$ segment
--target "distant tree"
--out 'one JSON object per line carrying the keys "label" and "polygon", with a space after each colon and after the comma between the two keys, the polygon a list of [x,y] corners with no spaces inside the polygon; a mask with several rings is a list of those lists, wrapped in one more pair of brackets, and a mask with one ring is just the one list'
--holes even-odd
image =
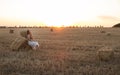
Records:
{"label": "distant tree", "polygon": [[120,23],[116,24],[112,27],[120,27]]}

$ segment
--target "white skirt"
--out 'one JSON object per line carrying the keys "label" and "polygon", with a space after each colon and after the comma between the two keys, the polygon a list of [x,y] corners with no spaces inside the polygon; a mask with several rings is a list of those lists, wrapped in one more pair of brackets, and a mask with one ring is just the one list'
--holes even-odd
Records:
{"label": "white skirt", "polygon": [[32,46],[30,47],[34,47],[38,46],[39,48],[39,43],[36,41],[28,41],[28,45]]}

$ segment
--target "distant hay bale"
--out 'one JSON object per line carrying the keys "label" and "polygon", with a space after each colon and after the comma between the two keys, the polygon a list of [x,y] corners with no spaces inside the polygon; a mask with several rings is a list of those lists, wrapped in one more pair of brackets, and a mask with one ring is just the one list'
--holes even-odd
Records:
{"label": "distant hay bale", "polygon": [[102,33],[107,33],[104,31],[99,31]]}
{"label": "distant hay bale", "polygon": [[109,32],[105,34],[108,36],[111,36],[111,33]]}
{"label": "distant hay bale", "polygon": [[13,34],[11,33],[14,33],[14,30],[10,29],[9,32],[9,33]]}
{"label": "distant hay bale", "polygon": [[22,30],[24,31],[20,31],[20,35],[25,38],[26,38],[27,34],[27,30]]}
{"label": "distant hay bale", "polygon": [[104,47],[100,49],[97,54],[98,55],[98,59],[102,61],[105,61],[112,60],[114,56],[114,52],[112,48],[106,47]]}
{"label": "distant hay bale", "polygon": [[27,49],[29,48],[30,50],[30,48],[27,42],[27,39],[19,37],[20,38],[16,38],[12,43],[10,47],[13,51],[14,50],[25,49]]}
{"label": "distant hay bale", "polygon": [[53,28],[51,28],[50,31],[53,32]]}

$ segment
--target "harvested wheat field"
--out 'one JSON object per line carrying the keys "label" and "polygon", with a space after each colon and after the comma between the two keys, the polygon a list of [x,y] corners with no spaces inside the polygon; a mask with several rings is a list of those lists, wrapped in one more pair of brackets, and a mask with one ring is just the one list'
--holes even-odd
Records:
{"label": "harvested wheat field", "polygon": [[[55,28],[51,33],[50,28],[18,28],[14,29],[13,27],[14,33],[9,33],[10,28],[1,28],[0,31],[0,75],[120,75],[120,29],[118,28]],[[12,43],[17,37],[21,37],[19,33],[22,30],[27,30],[27,29],[31,30],[31,31],[33,35],[34,39],[38,41],[40,45],[39,49],[36,50],[26,49],[13,50],[9,47]]]}

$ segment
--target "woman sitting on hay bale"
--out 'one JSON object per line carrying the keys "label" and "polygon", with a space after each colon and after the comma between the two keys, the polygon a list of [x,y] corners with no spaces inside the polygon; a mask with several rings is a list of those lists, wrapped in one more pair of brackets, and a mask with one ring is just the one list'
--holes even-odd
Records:
{"label": "woman sitting on hay bale", "polygon": [[27,30],[27,35],[28,45],[30,45],[31,46],[33,50],[35,50],[39,47],[39,43],[36,41],[34,41],[31,33],[30,30]]}
{"label": "woman sitting on hay bale", "polygon": [[33,39],[32,34],[30,31],[31,30],[26,30],[28,31],[24,31],[20,33],[21,35],[21,36],[25,37],[28,41],[28,45],[32,47],[33,50],[35,50],[39,47],[39,43]]}

